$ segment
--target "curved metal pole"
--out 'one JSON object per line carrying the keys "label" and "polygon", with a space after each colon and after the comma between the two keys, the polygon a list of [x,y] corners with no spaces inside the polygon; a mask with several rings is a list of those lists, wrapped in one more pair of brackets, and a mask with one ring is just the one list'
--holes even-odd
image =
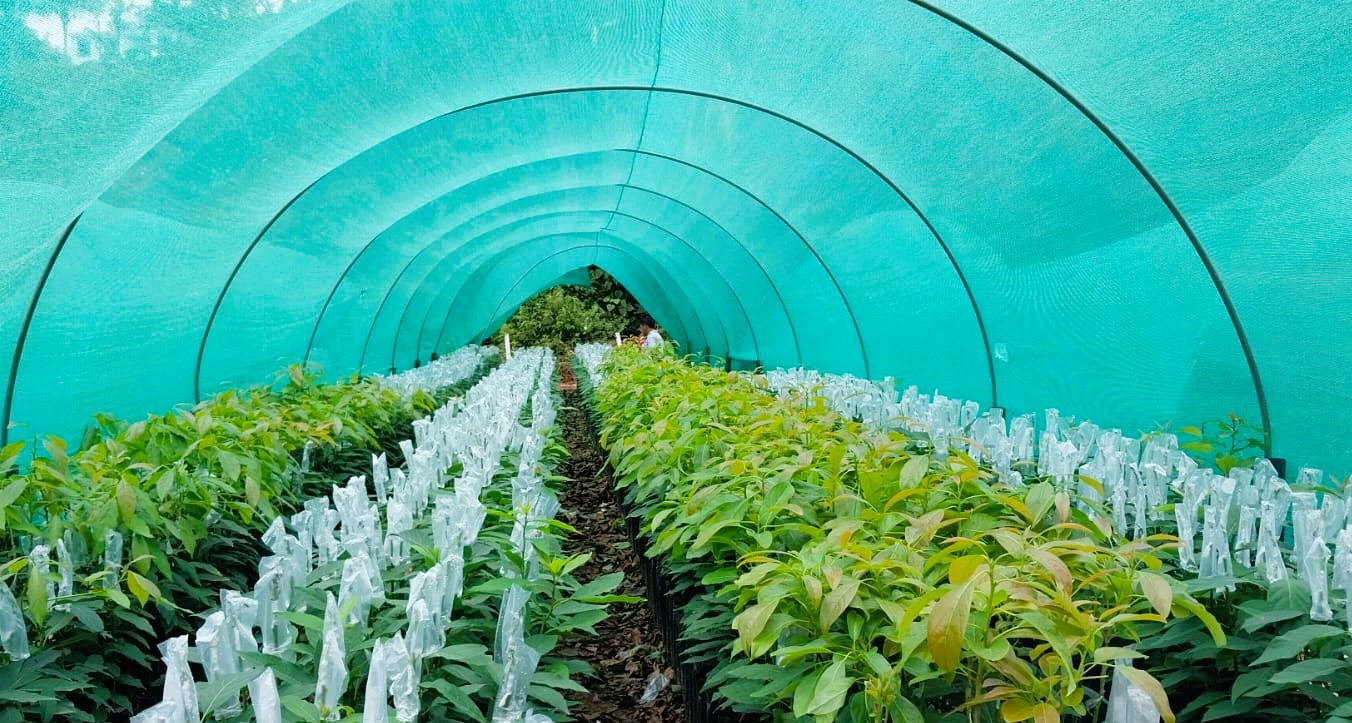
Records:
{"label": "curved metal pole", "polygon": [[[677,240],[688,247],[713,273],[737,302],[759,355],[759,344],[755,337],[754,327],[744,305],[732,286],[711,261],[686,241],[663,226],[633,215],[622,213],[621,215],[660,232]],[[516,220],[476,236],[474,240],[483,239],[501,233],[510,227],[522,227],[540,220],[573,216],[610,214],[607,210],[597,209],[545,213]],[[433,308],[429,307],[419,328],[419,337],[415,348],[420,353],[424,345],[422,333],[432,320]],[[442,325],[432,346],[435,351],[445,337],[449,315]],[[494,254],[488,258],[497,258],[511,247],[496,251],[482,249]],[[448,307],[448,312],[455,307],[456,299],[452,298]],[[574,235],[579,232],[568,232],[548,235]],[[397,338],[392,350],[392,354],[397,354]],[[718,323],[723,326],[721,318]],[[728,338],[725,330],[724,337]]]}
{"label": "curved metal pole", "polygon": [[57,242],[45,265],[33,294],[30,298],[19,327],[8,376],[3,408],[3,415],[0,415],[0,448],[8,444],[14,397],[20,363],[36,310],[54,267],[61,253],[83,215],[82,211],[72,219],[58,238]]}
{"label": "curved metal pole", "polygon": [[[947,243],[915,202],[894,182],[861,155],[830,135],[784,113],[750,102],[714,93],[682,88],[635,85],[600,85],[588,87],[557,88],[512,95],[464,106],[419,123],[401,132],[406,133],[456,114],[501,103],[530,98],[581,93],[614,92],[662,93],[702,98],[740,106],[781,120],[804,130],[829,143],[848,155],[882,181],[918,215],[944,251],[967,294],[981,334],[991,377],[992,405],[998,402],[993,360],[989,339],[981,313],[966,277]],[[195,387],[200,398],[200,375],[202,358],[216,315],[238,272],[259,241],[282,213],[311,188],[338,170],[341,166],[328,170],[289,201],[248,247],[220,292],[204,330],[195,372]],[[860,346],[865,376],[872,376],[867,349],[853,308],[834,274],[811,244],[806,244],[840,292]]]}
{"label": "curved metal pole", "polygon": [[[751,259],[775,295],[784,314],[798,359],[801,364],[802,357],[800,341],[790,312],[781,292],[758,257],[754,254],[728,229],[694,206],[674,197],[641,186],[623,184],[628,188],[655,196],[686,209],[712,225],[730,239]],[[367,254],[385,233],[381,232],[371,239],[355,256],[331,288],[313,326],[306,349],[304,360],[308,363],[318,331],[337,292],[360,259]],[[513,199],[467,220],[462,226],[510,204],[559,192],[604,188],[609,186],[593,185],[589,186],[561,188]],[[433,244],[428,244],[406,263],[382,297],[381,303],[376,312],[376,318],[380,315],[394,288],[416,261]],[[555,158],[515,166],[499,173],[511,172],[540,163],[556,160]],[[362,355],[364,360],[374,323],[368,329]],[[460,187],[464,188],[496,174],[491,174]],[[441,202],[451,194],[440,196],[435,202]],[[762,353],[757,344],[757,354]]]}
{"label": "curved metal pole", "polygon": [[1264,452],[1269,458],[1272,453],[1272,432],[1269,410],[1258,364],[1240,317],[1216,266],[1183,213],[1167,191],[1138,155],[1106,122],[1075,94],[1040,67],[1009,46],[957,15],[941,8],[926,0],[907,0],[913,4],[949,22],[991,46],[1023,67],[1066,100],[1102,133],[1132,165],[1165,206],[1189,241],[1211,280],[1231,322],[1252,378],[1264,432]]}
{"label": "curved metal pole", "polygon": [[[517,281],[499,300],[495,308],[494,316],[500,308],[507,297],[518,286],[530,272],[547,261],[561,255],[591,248],[605,248],[629,257],[637,263],[639,259],[633,259],[632,255],[623,249],[607,244],[598,243],[592,247],[575,247],[554,252],[533,264]],[[686,340],[690,338],[683,322],[677,317],[677,322],[681,324]],[[652,282],[656,290],[661,294],[663,286],[654,279]],[[668,303],[675,307],[674,303],[668,299]]]}

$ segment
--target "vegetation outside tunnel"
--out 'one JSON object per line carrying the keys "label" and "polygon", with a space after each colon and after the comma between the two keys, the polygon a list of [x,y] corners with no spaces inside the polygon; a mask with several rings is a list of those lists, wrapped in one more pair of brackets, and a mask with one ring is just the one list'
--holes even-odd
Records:
{"label": "vegetation outside tunnel", "polygon": [[637,322],[645,310],[628,290],[605,271],[597,267],[590,267],[588,271],[590,278],[590,286],[555,286],[528,300],[489,340],[495,344],[501,344],[504,333],[510,335],[514,347],[541,346],[551,348],[563,356],[577,343],[612,338],[616,332],[629,335],[637,331]]}

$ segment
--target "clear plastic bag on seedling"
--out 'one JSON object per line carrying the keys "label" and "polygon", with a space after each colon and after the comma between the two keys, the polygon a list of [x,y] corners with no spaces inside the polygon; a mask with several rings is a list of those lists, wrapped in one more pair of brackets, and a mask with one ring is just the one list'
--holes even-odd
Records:
{"label": "clear plastic bag on seedling", "polygon": [[388,723],[388,708],[387,703],[389,695],[388,666],[386,659],[386,640],[377,640],[372,647],[368,676],[365,686],[362,719],[362,723]]}
{"label": "clear plastic bag on seedling", "polygon": [[295,530],[295,535],[300,546],[304,550],[307,561],[307,573],[311,570],[308,566],[312,565],[314,550],[314,530],[313,521],[314,513],[308,508],[292,515],[289,519],[290,526]]}
{"label": "clear plastic bag on seedling", "polygon": [[436,626],[444,628],[448,620],[443,614],[444,603],[447,587],[446,572],[447,568],[444,560],[428,569],[415,575],[410,581],[410,588],[409,597],[405,607],[406,615],[410,614],[414,602],[420,600],[425,602]]}
{"label": "clear plastic bag on seedling", "polygon": [[301,470],[304,474],[310,472],[312,468],[312,456],[317,447],[316,443],[312,440],[307,440],[303,448],[301,463]]}
{"label": "clear plastic bag on seedling", "polygon": [[235,650],[241,652],[258,652],[258,643],[253,634],[253,629],[258,621],[258,606],[255,600],[234,590],[221,590],[221,610],[225,617],[225,630],[233,637]]}
{"label": "clear plastic bag on seedling", "polygon": [[181,706],[174,702],[162,701],[131,717],[129,723],[185,723],[185,717]]}
{"label": "clear plastic bag on seedling", "polygon": [[452,619],[456,601],[462,593],[464,584],[464,565],[463,548],[453,548],[439,564],[444,570],[444,590],[441,602],[441,619],[447,623]]}
{"label": "clear plastic bag on seedling", "polygon": [[413,511],[408,502],[398,497],[393,497],[387,507],[387,533],[385,538],[383,550],[391,565],[401,565],[408,561],[410,553],[410,543],[405,537],[413,528]]}
{"label": "clear plastic bag on seedling", "polygon": [[1320,509],[1323,520],[1322,536],[1326,541],[1335,540],[1338,533],[1346,526],[1346,502],[1342,498],[1327,492],[1322,499]]}
{"label": "clear plastic bag on seedling", "polygon": [[1259,507],[1259,529],[1254,563],[1254,567],[1263,571],[1265,577],[1270,584],[1287,578],[1287,571],[1280,544],[1283,533],[1290,498],[1289,487],[1274,476],[1265,491]]}
{"label": "clear plastic bag on seedling", "polygon": [[373,456],[373,469],[372,480],[378,504],[382,506],[386,505],[389,494],[390,476],[390,471],[386,454],[383,452],[377,456]]}
{"label": "clear plastic bag on seedling", "polygon": [[[1338,532],[1333,562],[1333,583],[1335,587],[1343,591],[1349,600],[1352,600],[1352,526]],[[1352,632],[1352,606],[1347,606],[1346,612],[1349,631]]]}
{"label": "clear plastic bag on seedling", "polygon": [[1319,510],[1299,509],[1293,512],[1293,522],[1298,556],[1293,560],[1299,577],[1308,585],[1312,599],[1310,617],[1316,621],[1331,621],[1333,616],[1329,603],[1328,576],[1328,566],[1331,554],[1322,536],[1322,516]]}
{"label": "clear plastic bag on seedling", "polygon": [[[73,587],[74,581],[74,563],[69,553],[65,540],[57,540],[55,544],[55,552],[57,564],[59,581],[57,586],[56,593],[59,598],[70,598],[74,593]],[[67,611],[71,608],[69,603],[62,603],[55,606],[57,610]]]}
{"label": "clear plastic bag on seedling", "polygon": [[492,720],[496,723],[514,723],[520,720],[525,711],[528,689],[540,657],[539,653],[525,643],[525,618],[524,611],[530,597],[529,591],[514,584],[504,595],[500,612],[495,644],[495,659],[503,666],[503,675],[495,705]]}
{"label": "clear plastic bag on seedling", "polygon": [[638,701],[638,705],[649,705],[655,702],[663,690],[669,685],[670,681],[668,677],[661,671],[656,671],[649,678],[643,692]]}
{"label": "clear plastic bag on seedling", "polygon": [[30,654],[25,621],[18,603],[9,586],[0,580],[0,646],[13,662],[29,658]]}
{"label": "clear plastic bag on seedling", "polygon": [[188,635],[182,635],[162,642],[159,648],[166,670],[162,700],[175,703],[181,708],[186,723],[201,723],[201,717],[196,686],[188,661]]}
{"label": "clear plastic bag on seedling", "polygon": [[415,450],[414,443],[410,440],[400,440],[398,444],[406,464],[413,455]]}
{"label": "clear plastic bag on seedling", "polygon": [[503,676],[495,703],[492,719],[493,723],[515,723],[523,717],[526,708],[529,686],[539,662],[540,654],[525,643],[520,630],[506,641],[506,649],[501,660],[503,667]]}
{"label": "clear plastic bag on seedling", "polygon": [[343,621],[340,615],[337,601],[332,593],[328,593],[323,626],[321,652],[319,658],[314,702],[324,720],[339,720],[341,716],[338,704],[348,684],[348,670],[346,662]]}
{"label": "clear plastic bag on seedling", "polygon": [[275,571],[280,577],[275,591],[276,607],[283,610],[290,610],[295,587],[304,585],[305,579],[296,580],[295,576],[298,571],[291,557],[283,555],[274,555],[261,558],[259,564],[259,578]]}
{"label": "clear plastic bag on seedling", "polygon": [[277,516],[270,524],[261,537],[264,544],[275,554],[285,553],[284,540],[288,535],[283,517]]}
{"label": "clear plastic bag on seedling", "polygon": [[1105,723],[1159,723],[1161,716],[1148,693],[1131,682],[1121,671],[1121,667],[1131,667],[1131,660],[1120,660],[1113,674],[1108,699],[1108,710]]}
{"label": "clear plastic bag on seedling", "polygon": [[338,597],[339,609],[348,611],[345,619],[347,624],[365,626],[375,592],[366,565],[368,558],[363,551],[359,551],[358,556],[344,560]]}
{"label": "clear plastic bag on seedling", "polygon": [[359,531],[361,518],[365,510],[367,502],[364,481],[358,482],[361,478],[353,476],[346,485],[334,485],[331,493],[334,506],[342,520],[339,528],[340,540],[345,546]]}
{"label": "clear plastic bag on seedling", "polygon": [[445,631],[433,617],[431,608],[426,599],[416,599],[407,607],[408,625],[405,640],[408,652],[415,661],[420,661],[445,646]]}
{"label": "clear plastic bag on seedling", "polygon": [[320,553],[320,563],[323,564],[337,560],[343,548],[337,532],[341,523],[341,515],[334,509],[325,510],[324,518],[319,527],[320,536],[316,542],[317,549]]}
{"label": "clear plastic bag on seedling", "polygon": [[283,723],[281,700],[273,668],[267,667],[249,685],[251,707],[254,715],[255,723]]}
{"label": "clear plastic bag on seedling", "polygon": [[262,653],[281,656],[291,649],[295,634],[291,624],[277,614],[288,610],[289,606],[283,603],[282,596],[290,597],[286,591],[285,571],[279,567],[270,570],[257,581],[254,590],[254,595],[258,608],[258,625],[260,632]]}
{"label": "clear plastic bag on seedling", "polygon": [[431,422],[425,419],[419,419],[412,422],[412,428],[414,435],[414,444],[416,449],[427,449],[431,438],[432,426]]}
{"label": "clear plastic bag on seedling", "polygon": [[385,653],[385,661],[388,671],[390,691],[396,712],[396,719],[402,723],[411,723],[417,720],[420,709],[419,689],[420,681],[420,668],[410,654],[402,634],[397,632],[386,644]]}
{"label": "clear plastic bag on seedling", "polygon": [[1207,492],[1206,478],[1203,474],[1191,473],[1180,480],[1182,499],[1176,506],[1175,511],[1177,534],[1180,540],[1178,551],[1179,565],[1182,569],[1194,572],[1198,571],[1198,561],[1195,551],[1196,547],[1197,523],[1198,514]]}
{"label": "clear plastic bag on seedling", "polygon": [[[204,623],[196,632],[195,644],[207,681],[213,682],[240,672],[240,663],[237,651],[234,648],[234,638],[225,630],[225,614],[218,610],[207,616]],[[232,717],[242,712],[238,691],[215,707],[214,718],[221,719]]]}
{"label": "clear plastic bag on seedling", "polygon": [[[1227,522],[1230,516],[1231,503],[1235,490],[1235,481],[1227,477],[1208,477],[1210,490],[1203,511],[1202,545],[1199,563],[1199,574],[1203,577],[1229,577],[1233,572],[1232,560]],[[1233,590],[1235,586],[1229,585],[1223,589]]]}

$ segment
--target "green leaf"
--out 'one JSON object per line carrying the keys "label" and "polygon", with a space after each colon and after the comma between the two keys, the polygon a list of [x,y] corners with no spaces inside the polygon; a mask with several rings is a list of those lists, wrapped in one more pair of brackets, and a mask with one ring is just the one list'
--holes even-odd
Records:
{"label": "green leaf", "polygon": [[1142,659],[1148,657],[1140,652],[1129,648],[1115,647],[1102,647],[1094,650],[1093,658],[1096,663],[1111,663],[1123,659]]}
{"label": "green leaf", "polygon": [[834,716],[844,705],[849,691],[856,680],[848,676],[844,660],[838,660],[823,671],[814,688],[805,715]]}
{"label": "green leaf", "polygon": [[819,613],[819,628],[822,633],[827,632],[831,626],[849,606],[857,596],[861,581],[852,577],[844,577],[838,585],[829,593],[824,596]]}
{"label": "green leaf", "polygon": [[795,717],[802,717],[806,716],[814,695],[817,683],[824,672],[822,668],[813,671],[799,681],[794,691],[793,705],[792,709]]}
{"label": "green leaf", "polygon": [[477,723],[484,723],[486,719],[483,713],[468,695],[450,682],[443,679],[432,679],[423,681],[423,687],[431,688],[438,692],[450,705],[453,709],[466,716]]}
{"label": "green leaf", "polygon": [[1041,522],[1055,504],[1056,490],[1050,483],[1043,482],[1029,486],[1024,501],[1030,512],[1028,520],[1031,525],[1036,525]]}
{"label": "green leaf", "polygon": [[282,707],[306,723],[320,723],[321,717],[318,707],[313,703],[295,696],[284,695],[280,698]]}
{"label": "green leaf", "polygon": [[152,597],[158,599],[162,597],[162,593],[155,583],[134,571],[127,571],[127,581],[128,589],[143,607]]}
{"label": "green leaf", "polygon": [[[22,494],[27,488],[29,483],[27,479],[23,477],[16,478],[0,490],[0,511],[14,503]],[[3,525],[3,514],[0,514],[0,525]]]}
{"label": "green leaf", "polygon": [[216,455],[221,466],[224,479],[234,482],[239,480],[241,472],[241,463],[239,458],[233,454],[224,450],[218,450]]}
{"label": "green leaf", "polygon": [[38,567],[33,566],[29,568],[26,595],[29,608],[29,613],[39,626],[43,625],[47,617],[49,600],[48,598],[46,582]]}
{"label": "green leaf", "polygon": [[942,670],[949,672],[955,671],[959,663],[972,603],[974,577],[947,591],[934,605],[929,618],[927,628],[927,639],[930,653],[936,665]]}
{"label": "green leaf", "polygon": [[1016,698],[1004,700],[1000,708],[1001,719],[1007,723],[1017,723],[1027,720],[1032,720],[1038,723],[1044,723],[1044,721],[1059,721],[1059,716],[1055,708],[1047,703],[1030,703],[1024,700]]}
{"label": "green leaf", "polygon": [[733,621],[733,629],[738,632],[738,643],[741,650],[749,654],[752,649],[754,640],[763,630],[779,603],[779,598],[770,602],[753,605],[748,607],[735,617]]}
{"label": "green leaf", "polygon": [[231,702],[238,702],[238,693],[260,674],[258,670],[251,669],[246,671],[228,675],[209,682],[196,682],[200,713],[203,720],[209,720],[212,713]]}
{"label": "green leaf", "polygon": [[1295,657],[1314,641],[1346,635],[1345,629],[1327,625],[1308,624],[1287,632],[1273,639],[1260,657],[1250,665],[1256,666],[1275,661]]}
{"label": "green leaf", "polygon": [[925,719],[923,714],[917,706],[909,699],[903,696],[898,695],[892,703],[890,712],[893,721],[899,723],[925,723]]}
{"label": "green leaf", "polygon": [[134,518],[136,507],[136,491],[125,479],[119,480],[115,494],[118,509],[123,523],[128,523]]}
{"label": "green leaf", "polygon": [[1138,574],[1138,580],[1142,592],[1159,615],[1166,617],[1170,615],[1173,599],[1173,592],[1167,578],[1155,573],[1141,570]]}
{"label": "green leaf", "polygon": [[908,489],[917,486],[923,479],[929,467],[930,459],[928,455],[922,455],[911,458],[904,464],[900,473],[899,483],[900,489]]}
{"label": "green leaf", "polygon": [[1274,674],[1268,681],[1274,684],[1292,684],[1305,683],[1317,680],[1349,666],[1349,662],[1340,659],[1320,658],[1315,658],[1297,662]]}
{"label": "green leaf", "polygon": [[1218,621],[1212,613],[1190,596],[1183,594],[1179,594],[1174,597],[1174,605],[1186,611],[1198,619],[1210,634],[1214,643],[1219,647],[1226,645],[1227,638]]}
{"label": "green leaf", "polygon": [[1163,719],[1165,723],[1175,723],[1175,716],[1170,707],[1167,695],[1162,685],[1149,673],[1144,670],[1131,667],[1119,666],[1115,668],[1122,673],[1129,681],[1148,695]]}

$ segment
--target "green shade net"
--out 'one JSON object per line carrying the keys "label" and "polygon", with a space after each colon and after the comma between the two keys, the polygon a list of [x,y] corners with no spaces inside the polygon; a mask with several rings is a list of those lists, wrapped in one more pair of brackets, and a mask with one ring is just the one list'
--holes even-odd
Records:
{"label": "green shade net", "polygon": [[1352,333],[1352,5],[1345,3],[996,3],[983,0],[793,2],[261,0],[6,0],[0,6],[0,373],[10,437],[75,433],[95,410],[135,417],[235,385],[266,381],[279,366],[309,359],[332,376],[404,368],[488,336],[527,298],[596,264],[628,286],[684,349],[749,365],[813,367],[911,383],[1022,413],[1048,407],[1132,432],[1235,413],[1272,430],[1275,455],[1347,472],[1352,376],[1344,370]]}

